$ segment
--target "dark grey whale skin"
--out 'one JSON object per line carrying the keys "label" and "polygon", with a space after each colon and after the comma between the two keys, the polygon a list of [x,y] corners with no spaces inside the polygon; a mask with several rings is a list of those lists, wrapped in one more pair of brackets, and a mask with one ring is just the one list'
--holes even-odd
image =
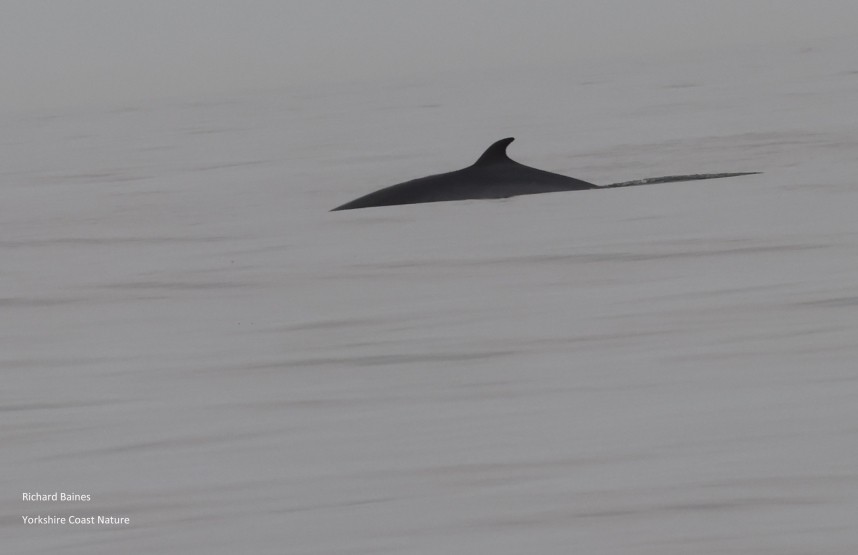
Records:
{"label": "dark grey whale skin", "polygon": [[498,199],[521,195],[599,188],[596,185],[577,179],[525,166],[510,159],[506,153],[506,148],[515,139],[510,137],[498,141],[491,145],[473,165],[456,171],[429,176],[408,181],[384,188],[337,207],[333,211],[383,206],[474,199]]}
{"label": "dark grey whale skin", "polygon": [[595,189],[609,189],[652,184],[723,178],[757,174],[753,172],[677,175],[640,179],[600,186],[581,180],[525,166],[510,159],[506,153],[506,148],[514,139],[510,137],[498,141],[491,145],[474,164],[461,170],[419,178],[384,188],[337,207],[333,211],[385,206],[476,199],[499,199],[522,195]]}

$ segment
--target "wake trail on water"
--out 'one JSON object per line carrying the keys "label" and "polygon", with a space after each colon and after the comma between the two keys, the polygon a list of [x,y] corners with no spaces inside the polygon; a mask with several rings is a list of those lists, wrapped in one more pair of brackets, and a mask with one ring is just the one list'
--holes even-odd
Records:
{"label": "wake trail on water", "polygon": [[627,187],[642,185],[701,180],[724,178],[760,174],[763,172],[742,172],[739,173],[694,174],[669,176],[639,179],[600,186],[596,187],[600,189]]}

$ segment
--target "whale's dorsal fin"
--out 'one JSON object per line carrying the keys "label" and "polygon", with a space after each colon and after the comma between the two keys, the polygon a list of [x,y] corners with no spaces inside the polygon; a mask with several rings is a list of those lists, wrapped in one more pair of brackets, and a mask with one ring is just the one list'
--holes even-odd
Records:
{"label": "whale's dorsal fin", "polygon": [[481,156],[474,165],[478,166],[494,164],[513,161],[506,155],[506,149],[509,144],[514,141],[514,137],[508,137],[500,140],[492,144]]}

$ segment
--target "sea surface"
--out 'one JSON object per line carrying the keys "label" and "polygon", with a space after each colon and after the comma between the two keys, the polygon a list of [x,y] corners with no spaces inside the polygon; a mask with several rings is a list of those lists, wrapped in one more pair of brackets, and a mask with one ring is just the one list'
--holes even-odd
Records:
{"label": "sea surface", "polygon": [[[380,554],[852,554],[858,552],[858,216],[858,40],[801,43],[795,45],[702,52],[649,61],[491,68],[382,82],[361,81],[260,91],[227,97],[179,98],[2,116],[0,129],[0,532],[3,553]],[[673,174],[760,171],[764,174],[729,179],[329,213],[329,209],[388,184],[468,166],[492,141],[516,136],[508,154],[519,162],[601,184]],[[29,525],[21,516],[129,516],[129,525]],[[87,494],[87,502],[23,502],[24,492]]]}

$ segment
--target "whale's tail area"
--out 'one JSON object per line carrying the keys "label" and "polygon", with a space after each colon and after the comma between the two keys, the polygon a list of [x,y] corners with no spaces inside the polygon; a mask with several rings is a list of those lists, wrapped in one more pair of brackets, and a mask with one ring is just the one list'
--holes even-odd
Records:
{"label": "whale's tail area", "polygon": [[668,176],[640,179],[629,181],[616,183],[597,187],[599,189],[627,187],[633,186],[665,183],[713,179],[735,177],[740,176],[761,174],[763,172],[743,172],[740,173],[695,174]]}

